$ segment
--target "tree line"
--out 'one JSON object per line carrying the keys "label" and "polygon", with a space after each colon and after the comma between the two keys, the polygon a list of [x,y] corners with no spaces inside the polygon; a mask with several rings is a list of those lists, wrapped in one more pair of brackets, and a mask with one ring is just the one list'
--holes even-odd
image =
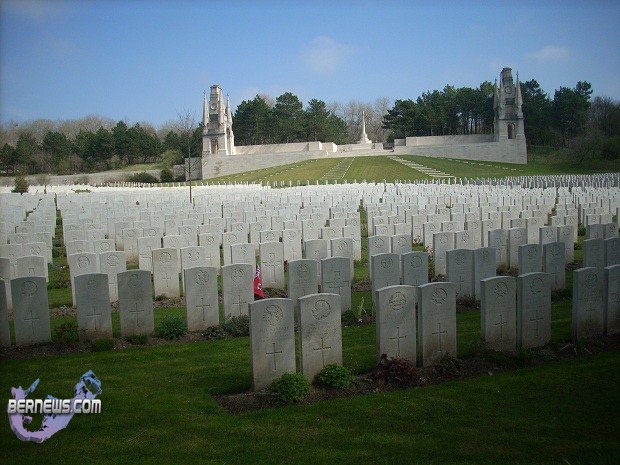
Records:
{"label": "tree line", "polygon": [[[493,84],[485,80],[477,88],[446,86],[441,90],[426,91],[416,99],[396,100],[393,105],[385,96],[372,103],[353,101],[344,104],[311,99],[305,109],[300,98],[288,91],[274,99],[264,94],[240,103],[232,119],[236,145],[272,144],[311,141],[333,142],[337,144],[355,143],[359,138],[364,113],[367,133],[371,140],[383,142],[410,136],[493,133]],[[193,157],[201,156],[203,123],[197,124],[188,112],[176,120],[167,121],[157,130],[148,122],[129,124],[93,115],[77,120],[60,121],[36,120],[20,124],[6,123],[0,127],[0,172],[11,174],[17,172],[25,174],[50,173],[65,174],[115,169],[128,164],[159,162],[168,167],[181,163],[189,153]],[[527,144],[573,148],[578,158],[599,155],[612,159],[620,157],[620,102],[608,97],[591,98],[592,86],[586,81],[579,81],[575,87],[561,87],[555,91],[552,98],[533,79],[520,83]]]}
{"label": "tree line", "polygon": [[348,137],[347,126],[344,120],[328,109],[325,101],[314,99],[310,100],[305,110],[300,99],[291,92],[286,92],[273,100],[267,96],[257,95],[253,100],[245,100],[240,103],[233,117],[233,129],[236,145],[251,145],[274,144],[313,141],[333,142],[337,144],[348,143]]}
{"label": "tree line", "polygon": [[[596,97],[591,102],[592,86],[586,81],[579,81],[574,88],[562,87],[554,92],[553,98],[543,91],[538,82],[534,79],[520,83],[524,121],[524,131],[528,145],[542,145],[560,147],[571,147],[574,142],[580,142],[583,137],[609,138],[620,135],[620,102],[607,97]],[[390,131],[390,140],[412,136],[421,136],[493,133],[494,105],[494,85],[486,81],[476,88],[445,86],[441,92],[437,90],[425,92],[414,101],[410,99],[396,101],[392,109],[388,110],[383,120],[383,128]]]}
{"label": "tree line", "polygon": [[190,134],[177,129],[170,129],[162,138],[150,127],[137,123],[130,127],[124,121],[120,121],[110,128],[101,125],[97,130],[79,128],[73,137],[58,129],[47,130],[38,141],[33,131],[25,130],[19,131],[15,145],[5,142],[0,149],[0,170],[6,173],[16,173],[31,174],[46,173],[65,174],[100,171],[119,168],[126,165],[163,161],[166,166],[182,163],[183,157],[190,153],[195,157],[201,153],[202,135],[202,124],[192,129]]}

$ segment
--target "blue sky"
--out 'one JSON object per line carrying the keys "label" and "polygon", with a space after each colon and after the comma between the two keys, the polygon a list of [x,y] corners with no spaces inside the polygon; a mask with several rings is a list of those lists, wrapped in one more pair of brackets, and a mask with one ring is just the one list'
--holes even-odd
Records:
{"label": "blue sky", "polygon": [[29,120],[37,118],[72,119],[94,114],[129,122],[148,121],[157,126],[190,109],[200,118],[203,91],[217,82],[230,97],[233,106],[262,92],[275,97],[290,90],[306,104],[311,98],[345,103],[351,100],[370,102],[381,96],[396,99],[415,98],[427,90],[441,89],[446,85],[477,87],[483,80],[494,80],[504,66],[512,67],[523,80],[536,79],[550,96],[560,86],[573,87],[579,79],[591,82],[595,94],[620,99],[620,2],[616,1],[377,1],[264,1],[64,0],[0,0],[0,122]]}

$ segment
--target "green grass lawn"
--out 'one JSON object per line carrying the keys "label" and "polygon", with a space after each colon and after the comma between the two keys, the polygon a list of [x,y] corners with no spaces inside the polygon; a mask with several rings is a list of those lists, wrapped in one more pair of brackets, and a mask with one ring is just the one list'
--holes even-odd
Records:
{"label": "green grass lawn", "polygon": [[[0,463],[30,464],[35,463],[106,463],[329,464],[501,463],[620,464],[619,416],[620,412],[620,350],[454,382],[302,405],[259,410],[231,417],[217,403],[213,395],[243,392],[251,388],[251,367],[248,337],[222,340],[175,343],[158,346],[136,346],[118,350],[0,360],[0,390],[8,401],[11,387],[30,385],[37,378],[42,379],[32,398],[50,395],[68,399],[79,376],[91,368],[102,382],[102,415],[76,415],[67,428],[42,444],[22,443],[11,432],[7,421],[0,422]],[[375,324],[343,328],[343,363],[358,373],[370,372],[376,363]],[[406,180],[425,175],[385,157],[356,157],[340,180]],[[319,180],[344,159],[325,159],[245,173],[244,181]],[[459,176],[476,177],[526,174],[502,169],[520,166],[492,163],[492,167],[419,157],[405,157],[427,166],[452,174],[457,166]],[[457,314],[457,356],[470,357],[480,336],[480,313],[473,311]],[[552,305],[552,344],[563,344],[571,340],[571,301],[555,301]],[[49,291],[50,307],[71,306],[71,289],[51,286]],[[52,283],[69,280],[62,252],[49,269]],[[352,307],[355,311],[362,304],[367,313],[373,310],[369,291],[353,293]],[[156,329],[166,315],[185,315],[184,307],[155,309],[154,316]],[[59,340],[55,330],[65,323],[77,321],[72,315],[51,318],[53,340]],[[368,279],[364,259],[354,267],[357,281]],[[114,336],[120,336],[118,312],[112,313]],[[567,288],[572,288],[572,275],[567,272]],[[575,250],[575,260],[581,259],[582,250]],[[241,180],[235,174],[226,181]]]}
{"label": "green grass lawn", "polygon": [[[247,390],[251,382],[249,338],[231,339],[39,358],[30,360],[3,360],[0,366],[0,390],[8,395],[11,386],[28,385],[36,378],[42,378],[35,394],[70,398],[72,387],[82,373],[92,368],[102,382],[102,415],[75,416],[68,428],[42,444],[22,443],[14,437],[6,421],[0,424],[0,458],[3,463],[84,463],[85,457],[96,463],[389,463],[618,463],[620,447],[617,435],[620,395],[619,352],[611,352],[457,382],[323,402],[319,404],[276,408],[230,417],[219,406],[211,395]],[[375,364],[374,325],[343,329],[344,364],[365,372]],[[474,335],[478,314],[459,314],[459,350]]]}
{"label": "green grass lawn", "polygon": [[[42,380],[33,398],[51,394],[60,398],[71,397],[71,390],[81,374],[92,368],[102,382],[102,415],[74,417],[68,428],[42,444],[22,443],[12,434],[6,421],[0,424],[0,463],[84,463],[84,456],[98,463],[356,463],[580,463],[611,464],[620,461],[620,442],[617,437],[620,375],[620,352],[616,351],[434,386],[373,394],[306,405],[275,408],[231,416],[219,406],[212,395],[242,392],[252,388],[249,338],[243,338],[170,344],[162,346],[137,346],[105,352],[90,352],[0,361],[0,390],[9,398],[10,387],[30,385],[37,377]],[[370,372],[376,363],[375,324],[343,328],[343,363],[358,373]],[[457,348],[459,357],[472,356],[480,336],[480,313],[473,311],[457,314]],[[557,301],[552,304],[552,344],[563,344],[571,339],[571,301]],[[166,315],[184,315],[184,307],[155,309],[154,316],[156,329]],[[370,292],[353,293],[354,310],[364,298],[364,308],[371,310]],[[59,340],[54,329],[75,320],[74,316],[52,317],[53,340]],[[366,278],[365,261],[356,264],[356,279]],[[112,314],[114,335],[121,334],[117,312]]]}
{"label": "green grass lawn", "polygon": [[[318,180],[321,184],[326,178],[330,183],[346,181],[350,183],[354,181],[361,182],[362,180],[380,182],[384,180],[388,182],[426,180],[433,179],[428,175],[389,158],[387,151],[385,156],[318,159],[224,176],[196,182],[202,184],[246,182],[266,183],[283,182],[287,185],[290,180],[295,186],[298,180],[303,186],[308,181],[313,184]],[[399,158],[417,163],[426,167],[435,169],[459,178],[473,178],[565,174],[590,174],[602,172],[620,171],[620,161],[609,162],[600,160],[586,161],[579,164],[571,160],[567,150],[534,147],[529,149],[527,165],[521,165],[506,163],[451,159],[406,155],[398,155]],[[331,169],[341,163],[346,164],[353,158],[352,162],[343,175],[325,177]]]}

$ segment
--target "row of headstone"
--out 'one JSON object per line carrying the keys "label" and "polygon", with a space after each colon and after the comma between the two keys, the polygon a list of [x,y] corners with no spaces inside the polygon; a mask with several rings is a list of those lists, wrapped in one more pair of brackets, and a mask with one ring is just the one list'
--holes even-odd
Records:
{"label": "row of headstone", "polygon": [[322,293],[304,296],[298,299],[297,317],[295,317],[295,305],[292,299],[272,298],[254,302],[249,306],[250,329],[250,343],[253,385],[256,390],[265,388],[284,373],[296,371],[296,357],[294,328],[296,319],[299,325],[299,337],[298,352],[301,373],[310,381],[328,364],[342,365],[342,337],[340,296],[336,294]]}
{"label": "row of headstone", "polygon": [[[47,289],[45,277],[24,277],[10,280],[10,288],[14,297],[13,304],[15,342],[17,346],[51,342],[50,317]],[[101,273],[91,273],[75,277],[77,318],[79,335],[84,339],[112,338],[111,308],[109,294],[108,275]],[[150,273],[140,270],[130,270],[118,274],[118,294],[121,336],[125,337],[135,334],[152,334],[154,329],[153,316],[153,299]],[[8,317],[7,288],[3,280],[0,284],[0,329],[1,341],[3,345],[10,345]]]}

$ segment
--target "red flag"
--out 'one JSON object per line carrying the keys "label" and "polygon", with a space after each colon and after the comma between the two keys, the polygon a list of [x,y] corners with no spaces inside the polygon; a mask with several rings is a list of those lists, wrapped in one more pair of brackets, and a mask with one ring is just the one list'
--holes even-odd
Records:
{"label": "red flag", "polygon": [[260,267],[261,266],[257,265],[254,279],[253,283],[254,289],[254,295],[257,296],[262,299],[265,298],[265,294],[262,288],[262,277]]}

